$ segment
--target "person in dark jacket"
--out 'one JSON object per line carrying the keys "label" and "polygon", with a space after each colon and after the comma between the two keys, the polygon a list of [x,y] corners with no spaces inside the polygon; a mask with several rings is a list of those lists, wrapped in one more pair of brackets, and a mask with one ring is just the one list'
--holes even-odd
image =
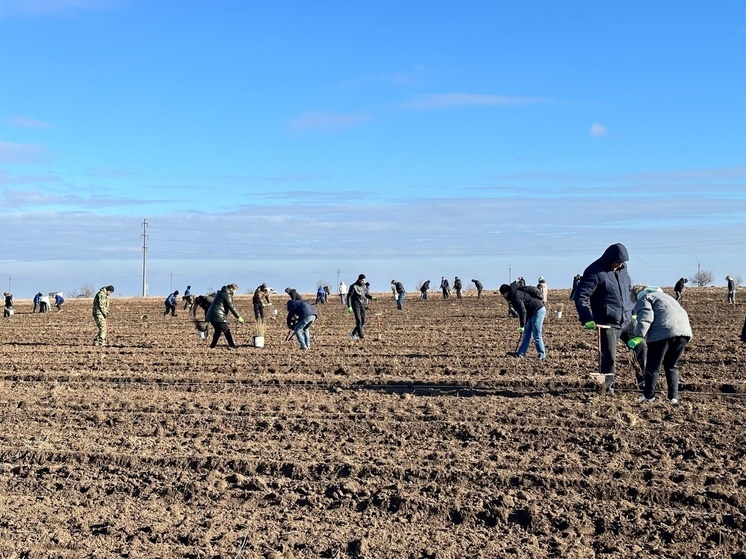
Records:
{"label": "person in dark jacket", "polygon": [[55,306],[60,312],[62,309],[62,304],[63,306],[65,300],[61,293],[60,294],[59,292],[55,294]]}
{"label": "person in dark jacket", "polygon": [[576,292],[578,284],[579,284],[582,278],[583,277],[579,274],[578,274],[574,276],[573,281],[571,292],[569,298],[574,301],[574,296]]}
{"label": "person in dark jacket", "polygon": [[41,300],[43,296],[42,292],[39,292],[34,296],[33,301],[33,306],[32,313],[36,312],[37,308],[41,308],[40,307]]}
{"label": "person in dark jacket", "polygon": [[170,313],[172,316],[176,316],[176,306],[177,298],[179,294],[179,290],[176,290],[167,297],[164,302],[165,307],[164,316]]}
{"label": "person in dark jacket", "polygon": [[286,287],[284,291],[289,296],[290,300],[302,300],[302,298],[300,295],[294,288]]}
{"label": "person in dark jacket", "polygon": [[[609,246],[600,258],[591,263],[585,270],[575,292],[574,299],[580,322],[588,330],[597,330],[599,353],[599,372],[603,377],[606,392],[613,393],[617,344],[620,339],[626,344],[634,335],[635,322],[632,318],[631,280],[625,263],[629,260],[628,252],[624,244],[618,243]],[[646,345],[643,341],[633,349],[641,371],[645,370]]]}
{"label": "person in dark jacket", "polygon": [[443,276],[440,284],[440,288],[442,292],[443,299],[446,299],[450,297],[450,285],[448,280],[444,277]]}
{"label": "person in dark jacket", "polygon": [[288,316],[287,314],[287,325],[294,333],[300,345],[300,349],[306,349],[310,348],[311,342],[310,328],[317,317],[317,312],[314,306],[305,301],[289,300],[287,303]]}
{"label": "person in dark jacket", "polygon": [[735,294],[736,286],[735,281],[733,277],[729,275],[725,278],[727,282],[727,300],[728,304],[735,306]]}
{"label": "person in dark jacket", "polygon": [[675,301],[680,302],[682,298],[682,293],[685,286],[688,280],[682,277],[676,283],[674,287]]}
{"label": "person in dark jacket", "polygon": [[227,321],[227,316],[229,312],[234,315],[239,323],[243,323],[246,321],[240,316],[233,303],[233,295],[238,288],[236,284],[231,284],[222,287],[220,291],[216,294],[205,316],[206,320],[213,326],[214,332],[210,347],[215,348],[220,337],[223,333],[231,349],[237,349],[229,327]]}
{"label": "person in dark jacket", "polygon": [[255,318],[257,322],[263,321],[265,317],[264,308],[272,305],[269,295],[269,291],[266,283],[261,283],[255,290],[253,294],[252,301]]}
{"label": "person in dark jacket", "polygon": [[349,313],[354,313],[356,325],[349,337],[352,339],[364,339],[364,329],[366,314],[366,304],[368,300],[377,300],[377,298],[370,295],[368,288],[369,284],[366,281],[365,274],[360,274],[355,282],[350,286],[346,300]]}
{"label": "person in dark jacket", "polygon": [[476,279],[471,279],[472,283],[474,283],[477,290],[477,299],[481,298],[483,289],[483,285],[480,281]]}
{"label": "person in dark jacket", "polygon": [[396,302],[398,310],[403,310],[403,302],[406,292],[404,287],[402,283],[395,280],[391,280],[391,284],[394,291],[396,295]]}
{"label": "person in dark jacket", "polygon": [[543,324],[546,313],[546,309],[539,290],[532,286],[520,286],[515,282],[510,285],[502,284],[499,289],[500,294],[505,298],[516,311],[519,319],[519,331],[523,334],[520,345],[517,351],[511,355],[520,358],[525,358],[532,337],[538,354],[538,359],[543,360],[547,358],[542,333]]}
{"label": "person in dark jacket", "polygon": [[453,285],[456,292],[456,296],[458,300],[462,298],[462,281],[457,275],[454,280],[454,284]]}
{"label": "person in dark jacket", "polygon": [[13,295],[9,292],[4,292],[4,317],[9,317],[14,314],[13,305]]}
{"label": "person in dark jacket", "polygon": [[209,329],[209,323],[206,319],[202,320],[198,319],[196,315],[197,313],[197,309],[201,309],[206,314],[214,300],[215,294],[209,294],[207,295],[199,295],[194,298],[193,303],[189,311],[195,327],[201,338],[204,339],[207,337]]}
{"label": "person in dark jacket", "polygon": [[421,285],[420,290],[421,295],[420,298],[422,300],[427,300],[428,294],[428,292],[430,288],[430,280],[427,280]]}

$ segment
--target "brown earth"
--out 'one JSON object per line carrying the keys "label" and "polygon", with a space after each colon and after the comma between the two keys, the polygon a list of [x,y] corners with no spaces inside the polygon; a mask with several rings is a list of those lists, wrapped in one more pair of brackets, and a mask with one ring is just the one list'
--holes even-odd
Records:
{"label": "brown earth", "polygon": [[[619,389],[614,396],[599,395],[589,375],[596,369],[595,335],[581,328],[563,290],[550,292],[551,303],[566,303],[562,319],[550,312],[545,325],[549,360],[507,358],[517,341],[516,323],[499,297],[419,301],[411,294],[400,313],[388,293],[371,305],[365,341],[347,339],[355,321],[335,299],[321,307],[309,352],[285,341],[284,319],[269,322],[265,348],[250,348],[254,325],[233,326],[240,350],[208,349],[184,311],[176,317],[163,317],[161,299],[112,299],[109,348],[95,348],[90,299],[68,300],[62,313],[30,314],[31,303],[17,302],[15,316],[2,321],[0,400],[0,557],[405,558],[518,557],[590,557],[746,558],[746,384],[744,377],[746,346],[739,339],[745,312],[726,305],[724,289],[687,289],[684,299],[696,333],[682,363],[681,404],[672,407],[664,398],[639,406],[628,352],[620,345]],[[236,306],[250,317],[250,296],[240,296]],[[276,305],[284,309],[285,297],[275,296]]]}

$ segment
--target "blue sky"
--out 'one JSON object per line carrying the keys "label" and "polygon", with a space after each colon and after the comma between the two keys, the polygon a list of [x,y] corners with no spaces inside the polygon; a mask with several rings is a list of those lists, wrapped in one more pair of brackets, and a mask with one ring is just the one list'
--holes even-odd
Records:
{"label": "blue sky", "polygon": [[630,251],[630,273],[636,282],[668,285],[703,268],[722,286],[725,275],[743,276],[746,233],[746,3],[739,0],[716,2],[461,2],[423,1],[273,2],[172,0],[0,0],[0,234],[4,240],[0,275],[19,299],[37,292],[114,284],[119,295],[141,294],[143,221],[147,220],[147,293],[161,295],[190,284],[197,293],[235,281],[243,292],[262,282],[311,292],[319,282],[351,281],[362,271],[380,291],[396,277],[412,292],[423,279],[479,278],[489,289],[521,274],[532,284],[543,274],[550,287],[564,287],[611,243],[623,242]]}

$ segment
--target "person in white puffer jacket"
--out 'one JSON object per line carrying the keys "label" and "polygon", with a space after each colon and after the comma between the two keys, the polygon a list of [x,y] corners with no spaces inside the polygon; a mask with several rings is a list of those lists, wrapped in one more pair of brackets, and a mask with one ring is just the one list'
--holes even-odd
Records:
{"label": "person in white puffer jacket", "polygon": [[659,376],[659,371],[662,365],[666,376],[668,399],[672,404],[677,404],[679,400],[678,392],[679,378],[678,362],[692,336],[692,331],[688,315],[681,305],[672,297],[663,292],[660,288],[655,286],[634,285],[631,292],[632,298],[636,303],[632,314],[637,316],[634,331],[635,337],[629,340],[628,345],[633,348],[644,339],[647,345],[647,352],[644,379],[644,394],[639,398],[639,402],[653,401],[655,397],[655,390]]}

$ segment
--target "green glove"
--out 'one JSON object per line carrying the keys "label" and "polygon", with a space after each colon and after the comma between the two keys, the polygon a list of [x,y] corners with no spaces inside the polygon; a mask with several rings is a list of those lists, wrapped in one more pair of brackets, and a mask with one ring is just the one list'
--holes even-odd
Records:
{"label": "green glove", "polygon": [[353,309],[352,307],[348,307],[347,311],[349,312],[347,313],[353,313]]}
{"label": "green glove", "polygon": [[592,320],[587,322],[584,325],[585,328],[589,330],[592,330],[596,328],[596,324],[595,321]]}
{"label": "green glove", "polygon": [[373,302],[374,301],[376,301],[379,299],[376,297],[372,297]]}
{"label": "green glove", "polygon": [[519,327],[518,330],[518,332],[522,332],[520,333],[524,332],[524,327]]}
{"label": "green glove", "polygon": [[242,324],[246,321],[241,317],[237,317],[239,318],[237,319],[238,323]]}
{"label": "green glove", "polygon": [[633,348],[634,348],[638,345],[643,341],[643,337],[635,337],[630,339],[627,343],[628,347]]}

